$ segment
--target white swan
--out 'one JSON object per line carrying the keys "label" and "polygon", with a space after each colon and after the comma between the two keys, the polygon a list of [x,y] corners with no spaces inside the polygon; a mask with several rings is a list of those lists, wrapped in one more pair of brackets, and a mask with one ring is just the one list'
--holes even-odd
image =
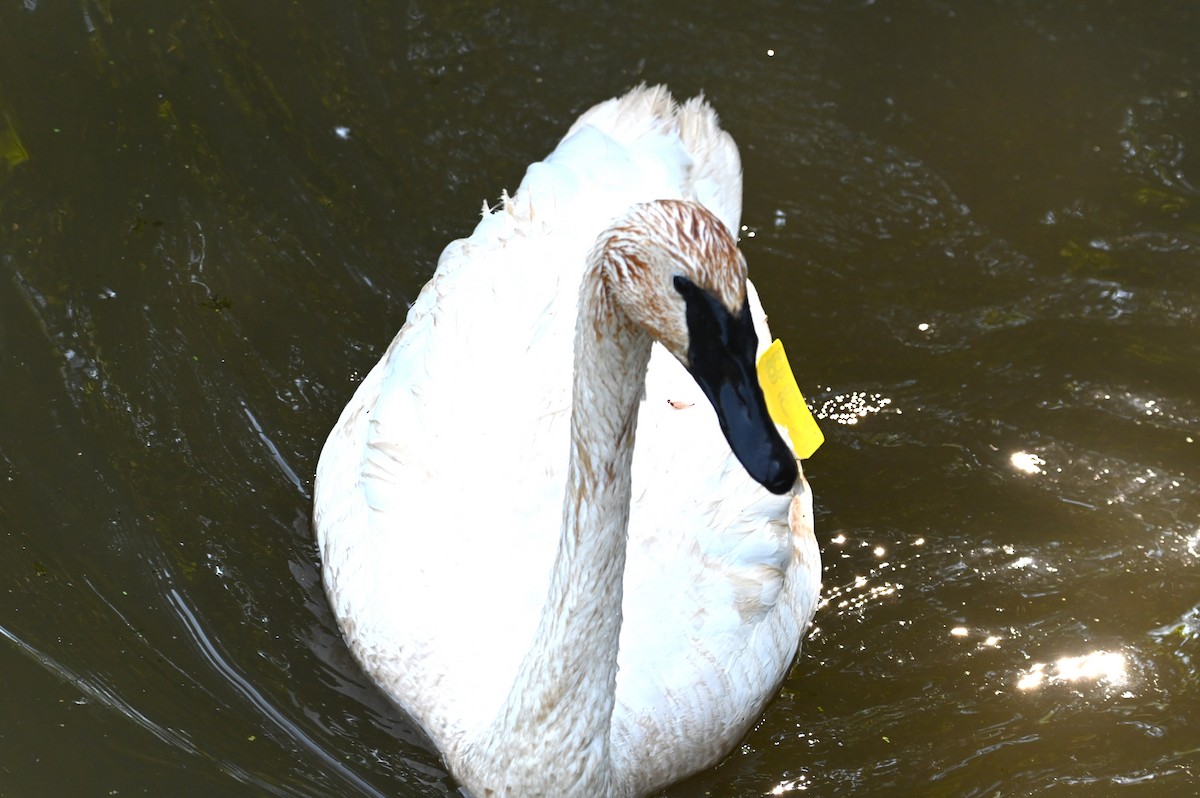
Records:
{"label": "white swan", "polygon": [[326,592],[350,649],[372,680],[423,725],[461,784],[477,798],[640,796],[713,764],[748,730],[781,682],[813,613],[819,589],[819,555],[813,534],[811,493],[777,427],[767,419],[753,361],[770,338],[733,235],[740,217],[741,174],[737,148],[700,97],[678,107],[663,87],[641,88],[585,112],[546,161],[531,165],[517,193],[485,215],[471,237],[451,243],[383,358],[366,377],[330,434],[317,469],[314,518]]}

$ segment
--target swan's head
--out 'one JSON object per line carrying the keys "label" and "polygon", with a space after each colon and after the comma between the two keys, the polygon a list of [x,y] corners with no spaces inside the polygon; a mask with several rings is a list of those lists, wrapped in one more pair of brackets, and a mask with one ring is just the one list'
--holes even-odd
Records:
{"label": "swan's head", "polygon": [[745,261],[727,227],[709,211],[695,202],[662,200],[637,206],[603,235],[599,247],[608,267],[604,272],[609,294],[631,320],[643,327],[684,365],[711,401],[730,447],[752,478],[774,493],[787,493],[799,475],[794,455],[769,416],[757,376],[757,340],[747,298]]}

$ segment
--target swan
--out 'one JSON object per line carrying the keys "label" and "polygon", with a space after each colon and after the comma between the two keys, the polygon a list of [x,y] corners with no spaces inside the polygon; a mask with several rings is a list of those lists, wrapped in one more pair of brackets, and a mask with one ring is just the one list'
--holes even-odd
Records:
{"label": "swan", "polygon": [[770,339],[765,317],[734,239],[741,211],[741,166],[736,146],[702,96],[678,105],[664,87],[641,87],[587,110],[545,161],[530,166],[517,191],[489,209],[470,237],[450,243],[384,355],[361,383],[324,444],[315,477],[313,522],[322,564],[323,585],[345,641],[366,674],[425,730],[461,786],[475,798],[547,796],[589,798],[643,796],[717,762],[756,721],[786,673],[816,608],[820,569],[809,488],[782,429],[767,417],[754,362]]}

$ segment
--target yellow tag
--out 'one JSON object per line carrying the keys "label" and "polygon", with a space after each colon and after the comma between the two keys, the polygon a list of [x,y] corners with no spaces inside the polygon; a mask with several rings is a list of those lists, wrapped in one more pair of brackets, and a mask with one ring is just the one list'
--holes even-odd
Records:
{"label": "yellow tag", "polygon": [[765,397],[767,408],[773,420],[787,428],[797,455],[801,459],[808,459],[824,443],[824,437],[799,389],[780,340],[776,339],[763,354],[757,365],[758,378]]}

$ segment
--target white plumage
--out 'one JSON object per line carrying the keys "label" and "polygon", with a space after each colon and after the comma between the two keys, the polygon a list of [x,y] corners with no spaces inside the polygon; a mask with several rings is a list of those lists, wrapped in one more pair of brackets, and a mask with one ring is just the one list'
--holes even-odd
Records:
{"label": "white plumage", "polygon": [[[709,400],[686,369],[660,345],[655,344],[641,393],[637,365],[602,364],[603,346],[588,351],[586,366],[618,373],[616,390],[639,401],[631,485],[568,476],[569,454],[577,450],[620,461],[619,443],[606,434],[606,393],[577,399],[576,441],[571,422],[577,317],[592,285],[585,276],[598,237],[641,202],[676,199],[703,204],[731,234],[739,228],[742,171],[736,147],[700,97],[678,107],[663,87],[642,88],[586,111],[547,160],[531,165],[517,192],[485,215],[472,235],[449,245],[398,335],[347,405],[325,444],[317,471],[314,524],[321,552],[325,588],[347,642],[369,677],[423,725],[454,773],[475,795],[640,796],[716,762],[753,724],[782,680],[813,613],[819,590],[819,555],[813,535],[811,495],[802,474],[789,495],[775,496],[752,479],[731,452]],[[745,284],[761,351],[771,339],[756,294]],[[602,508],[628,506],[628,544],[620,533],[621,513]],[[677,203],[661,207],[703,220],[707,215]],[[582,507],[574,516],[568,507],[577,493]]]}

